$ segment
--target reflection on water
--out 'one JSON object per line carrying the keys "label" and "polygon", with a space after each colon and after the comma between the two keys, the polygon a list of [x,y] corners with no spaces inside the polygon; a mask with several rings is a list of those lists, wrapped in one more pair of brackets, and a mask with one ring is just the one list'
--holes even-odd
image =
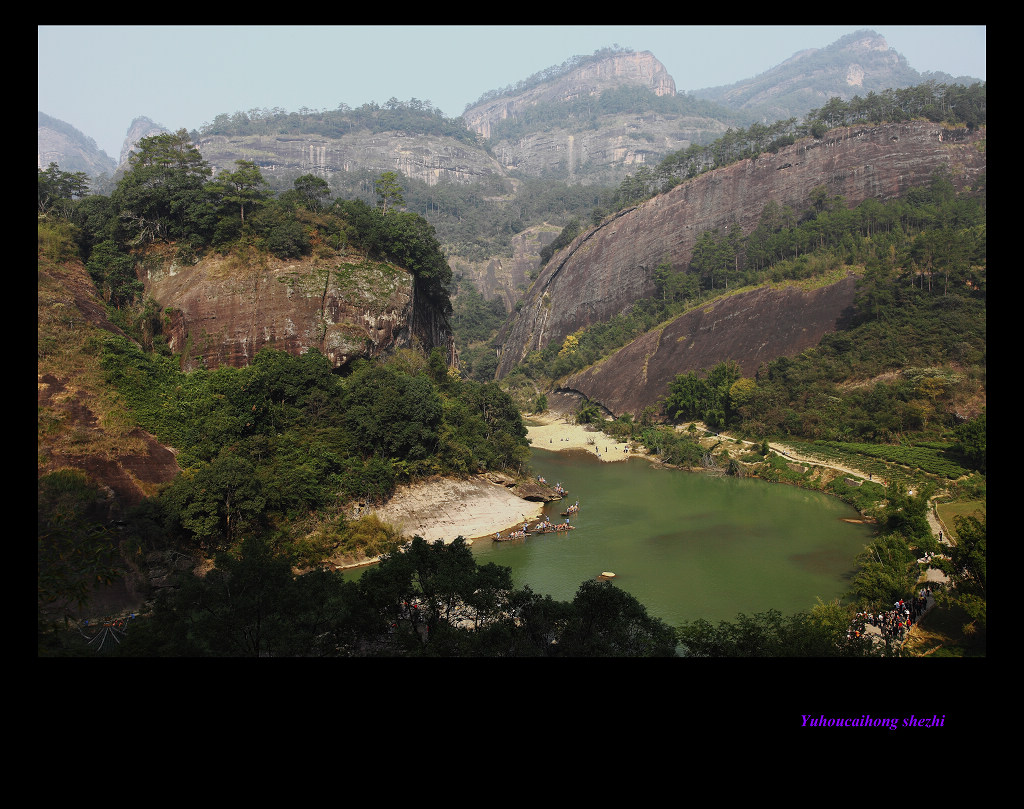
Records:
{"label": "reflection on water", "polygon": [[608,570],[617,574],[613,583],[636,596],[652,614],[674,625],[700,617],[716,621],[775,608],[786,614],[813,607],[816,598],[828,600],[845,593],[856,555],[870,539],[871,527],[842,521],[858,516],[853,508],[827,495],[756,480],[719,477],[655,468],[642,459],[605,464],[586,453],[561,453],[533,450],[533,469],[550,483],[561,482],[569,492],[566,500],[546,505],[545,513],[555,522],[567,504],[580,500],[580,513],[570,519],[576,530],[562,534],[538,535],[510,542],[477,541],[472,550],[481,564],[491,562],[511,568],[515,583],[560,600],[571,600],[581,582]]}

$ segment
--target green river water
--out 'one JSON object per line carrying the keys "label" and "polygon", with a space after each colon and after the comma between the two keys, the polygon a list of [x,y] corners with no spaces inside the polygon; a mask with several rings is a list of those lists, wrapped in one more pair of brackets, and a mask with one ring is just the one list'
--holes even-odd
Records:
{"label": "green river water", "polygon": [[818,598],[829,601],[846,592],[856,556],[871,539],[871,526],[842,521],[860,518],[855,509],[833,497],[785,485],[659,468],[640,458],[614,463],[601,462],[588,452],[555,452],[533,449],[531,463],[536,474],[544,476],[549,484],[562,483],[569,495],[544,507],[552,522],[563,522],[560,512],[578,500],[581,511],[571,519],[574,531],[536,535],[513,541],[476,540],[472,549],[479,564],[494,563],[511,569],[514,583],[565,602],[572,599],[581,583],[606,571],[615,573],[614,585],[634,595],[651,614],[674,626],[693,619],[732,620],[741,612],[749,615],[775,608],[786,615],[811,608]]}
{"label": "green river water", "polygon": [[556,452],[534,449],[532,467],[552,485],[559,481],[569,493],[567,498],[544,506],[552,522],[565,520],[558,514],[578,499],[581,511],[570,520],[576,529],[565,533],[537,535],[504,543],[478,539],[472,548],[479,564],[492,562],[512,569],[514,583],[560,600],[571,600],[582,581],[608,571],[615,573],[614,584],[635,596],[651,614],[673,625],[698,618],[733,620],[740,611],[748,615],[774,608],[786,615],[812,607],[817,599],[832,600],[846,592],[856,556],[871,539],[871,526],[842,521],[860,518],[856,510],[836,498],[786,485],[658,468],[639,458],[624,462],[606,463],[585,452]]}

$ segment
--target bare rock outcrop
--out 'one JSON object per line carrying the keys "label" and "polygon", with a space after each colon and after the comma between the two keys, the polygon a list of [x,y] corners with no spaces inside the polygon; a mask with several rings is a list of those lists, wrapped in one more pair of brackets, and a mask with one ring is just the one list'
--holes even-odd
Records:
{"label": "bare rock outcrop", "polygon": [[646,333],[601,362],[570,377],[564,382],[564,387],[582,394],[601,405],[616,417],[625,413],[639,417],[643,409],[667,394],[669,385],[677,374],[710,369],[719,363],[731,360],[737,362],[744,376],[753,377],[761,363],[783,356],[794,356],[818,343],[823,335],[840,329],[853,303],[857,277],[850,273],[839,282],[807,291],[796,285],[765,287],[716,300],[680,316],[662,327]]}
{"label": "bare rock outcrop", "polygon": [[676,92],[675,82],[661,63],[649,51],[616,53],[606,58],[587,63],[556,78],[519,93],[505,95],[478,104],[466,110],[461,117],[468,128],[489,139],[493,123],[512,117],[539,103],[555,101],[563,102],[600,94],[603,90],[622,84],[645,86],[659,96],[666,95],[673,96]]}
{"label": "bare rock outcrop", "polygon": [[548,126],[513,137],[503,136],[496,125],[506,120],[515,120],[539,104],[561,103],[599,97],[602,92],[621,85],[641,87],[659,96],[676,96],[675,82],[664,67],[649,51],[616,53],[585,64],[539,84],[478,103],[464,112],[461,118],[470,130],[491,141],[491,150],[504,169],[532,176],[563,172],[569,177],[585,177],[587,181],[616,182],[628,171],[642,165],[655,163],[668,153],[688,148],[695,140],[705,140],[722,134],[727,127],[722,122],[693,115],[661,114],[653,112],[607,114],[600,116],[600,126],[566,128]]}
{"label": "bare rock outcrop", "polygon": [[338,369],[355,359],[383,357],[416,341],[427,348],[450,346],[444,318],[416,297],[413,275],[399,268],[354,256],[320,260],[282,261],[271,259],[253,266],[241,266],[237,260],[207,259],[191,267],[168,262],[150,262],[144,278],[147,294],[163,307],[170,324],[169,344],[172,350],[181,354],[183,371],[199,367],[242,366],[249,364],[261,348],[271,347],[297,355],[315,347]]}
{"label": "bare rock outcrop", "polygon": [[770,200],[799,212],[808,207],[810,190],[824,185],[830,197],[841,196],[850,208],[869,198],[887,200],[928,184],[935,169],[948,170],[956,188],[970,187],[986,169],[985,128],[973,132],[920,121],[897,124],[833,129],[821,139],[808,138],[790,146],[701,175],[635,207],[621,211],[581,235],[551,259],[525,297],[521,311],[501,335],[503,351],[498,370],[499,378],[508,374],[530,351],[545,347],[551,341],[561,342],[568,334],[626,311],[636,299],[655,294],[654,269],[665,260],[677,268],[688,267],[697,238],[706,231],[737,226],[745,237],[757,226],[764,207]]}
{"label": "bare rock outcrop", "polygon": [[405,177],[421,181],[431,186],[443,181],[456,183],[484,181],[494,176],[506,177],[507,171],[482,149],[452,138],[391,132],[373,133],[361,131],[335,138],[304,134],[286,135],[207,136],[199,140],[198,147],[204,158],[218,169],[234,169],[236,160],[250,160],[257,164],[266,177],[287,180],[309,173],[328,178],[336,172],[368,171],[374,173],[396,171]]}

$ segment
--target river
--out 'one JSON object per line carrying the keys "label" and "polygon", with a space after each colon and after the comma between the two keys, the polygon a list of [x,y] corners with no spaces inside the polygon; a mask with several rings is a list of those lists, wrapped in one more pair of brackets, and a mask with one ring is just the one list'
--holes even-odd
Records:
{"label": "river", "polygon": [[570,492],[566,499],[544,506],[552,522],[565,520],[558,514],[578,499],[581,511],[570,520],[575,529],[565,533],[537,535],[508,542],[478,540],[472,548],[479,564],[491,562],[511,568],[514,582],[559,600],[571,600],[581,583],[606,571],[615,573],[614,584],[635,596],[650,613],[675,626],[690,619],[732,620],[741,612],[748,615],[774,608],[786,615],[812,607],[818,597],[826,602],[846,592],[856,556],[871,539],[871,526],[843,521],[860,518],[855,509],[833,497],[791,486],[655,467],[641,458],[612,463],[602,462],[587,452],[555,452],[533,449],[532,466],[550,485],[559,482]]}

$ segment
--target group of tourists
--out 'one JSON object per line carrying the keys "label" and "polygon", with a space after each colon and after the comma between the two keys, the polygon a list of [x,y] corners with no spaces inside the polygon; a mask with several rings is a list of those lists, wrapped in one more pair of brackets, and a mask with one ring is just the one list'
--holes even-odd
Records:
{"label": "group of tourists", "polygon": [[920,590],[917,596],[895,602],[891,608],[877,613],[867,612],[858,612],[848,632],[848,638],[861,637],[868,633],[867,626],[877,629],[882,638],[901,642],[905,640],[912,626],[917,623],[927,610],[932,593],[931,587],[925,587]]}

